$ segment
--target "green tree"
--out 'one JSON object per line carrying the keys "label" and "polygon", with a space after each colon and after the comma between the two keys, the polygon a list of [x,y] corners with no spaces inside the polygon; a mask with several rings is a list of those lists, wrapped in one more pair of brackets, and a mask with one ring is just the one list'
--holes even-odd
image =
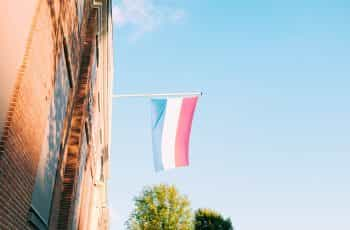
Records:
{"label": "green tree", "polygon": [[209,209],[198,209],[195,213],[195,218],[194,229],[197,230],[233,230],[233,227],[230,218],[225,219],[217,212],[213,210]]}
{"label": "green tree", "polygon": [[177,189],[173,186],[172,186],[162,184],[151,187],[146,187],[139,196],[135,197],[134,202],[134,209],[126,223],[127,229],[134,230],[188,230],[193,229],[193,220],[189,201],[186,196],[180,195]]}

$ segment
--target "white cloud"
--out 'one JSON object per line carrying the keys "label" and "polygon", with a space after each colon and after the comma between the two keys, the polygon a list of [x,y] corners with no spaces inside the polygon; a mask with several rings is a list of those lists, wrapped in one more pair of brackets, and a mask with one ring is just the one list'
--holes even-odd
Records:
{"label": "white cloud", "polygon": [[113,20],[115,25],[120,28],[129,26],[133,31],[132,37],[135,39],[147,32],[153,31],[161,25],[169,23],[179,23],[185,18],[186,14],[183,9],[174,8],[166,5],[159,4],[159,1],[151,0],[121,0],[121,2],[113,7]]}

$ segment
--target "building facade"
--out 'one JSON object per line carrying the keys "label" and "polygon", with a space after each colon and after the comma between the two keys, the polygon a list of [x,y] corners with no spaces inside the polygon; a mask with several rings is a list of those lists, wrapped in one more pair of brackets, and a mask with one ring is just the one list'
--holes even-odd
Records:
{"label": "building facade", "polygon": [[108,229],[109,217],[107,197],[107,184],[109,165],[111,114],[111,99],[113,80],[112,13],[111,0],[36,0],[16,1],[0,0],[4,11],[0,25],[0,74],[0,215],[0,229]]}

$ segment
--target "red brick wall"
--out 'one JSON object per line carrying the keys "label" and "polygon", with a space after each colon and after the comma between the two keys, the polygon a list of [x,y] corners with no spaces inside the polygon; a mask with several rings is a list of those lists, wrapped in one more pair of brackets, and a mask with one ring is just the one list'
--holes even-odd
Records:
{"label": "red brick wall", "polygon": [[[27,41],[26,51],[21,67],[18,71],[16,82],[16,87],[13,91],[13,95],[8,113],[7,120],[0,143],[0,229],[32,229],[28,221],[28,215],[31,204],[33,189],[45,133],[45,129],[48,123],[48,113],[53,93],[54,77],[58,61],[63,45],[63,37],[65,37],[67,45],[72,78],[74,83],[77,82],[80,59],[80,36],[86,26],[86,19],[80,31],[77,24],[76,7],[75,0],[62,1],[58,0],[38,0],[38,6],[32,24],[30,35]],[[58,179],[54,190],[57,197],[60,193],[60,181]],[[63,168],[65,162],[61,158],[57,168]],[[53,210],[58,207],[58,200],[53,199]],[[66,120],[66,131],[69,129],[69,115]],[[78,86],[74,84],[73,95]],[[86,7],[85,14],[91,9]],[[88,7],[91,1],[86,1]],[[57,179],[62,178],[59,173]]]}
{"label": "red brick wall", "polygon": [[[55,60],[53,53],[51,34],[50,18],[48,5],[42,0],[37,9],[31,30],[31,34],[28,40],[25,56],[17,78],[16,89],[9,109],[7,126],[4,130],[2,140],[0,166],[0,197],[1,201],[0,210],[0,229],[29,229],[27,218],[31,200],[32,191],[35,180],[37,166],[40,154],[44,131],[46,127],[52,88],[53,78],[53,68]],[[45,46],[44,52],[34,52],[40,49]]]}

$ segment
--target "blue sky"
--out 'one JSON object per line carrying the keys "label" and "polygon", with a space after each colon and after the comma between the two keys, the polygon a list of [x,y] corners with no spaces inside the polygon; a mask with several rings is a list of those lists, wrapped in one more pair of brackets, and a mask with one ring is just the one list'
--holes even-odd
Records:
{"label": "blue sky", "polygon": [[111,229],[124,229],[124,224],[133,206],[132,198],[142,190],[143,186],[160,183],[173,184],[191,200],[193,209],[204,207],[213,208],[231,218],[237,230],[267,229],[271,230],[350,229],[350,104],[350,0],[300,0],[286,1],[268,0],[264,1],[252,0],[241,1],[231,0],[119,0],[114,2],[114,23],[115,93],[138,93],[192,91],[201,90],[206,94],[200,98],[193,125],[190,152],[191,167],[160,173],[154,173],[151,147],[150,108],[148,99],[120,99],[113,102],[112,146],[110,167],[109,198],[112,218]]}

